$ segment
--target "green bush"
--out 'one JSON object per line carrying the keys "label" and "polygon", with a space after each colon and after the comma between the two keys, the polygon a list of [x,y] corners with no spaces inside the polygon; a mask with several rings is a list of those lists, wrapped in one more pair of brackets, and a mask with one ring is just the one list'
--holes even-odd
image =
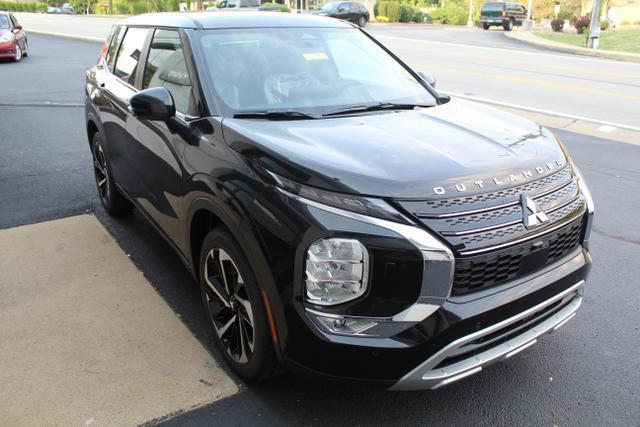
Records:
{"label": "green bush", "polygon": [[146,1],[134,1],[130,3],[130,13],[133,14],[140,14],[148,12],[148,5]]}
{"label": "green bush", "polygon": [[170,12],[179,11],[179,0],[164,0],[161,4],[161,8],[163,12]]}
{"label": "green bush", "polygon": [[414,15],[413,18],[413,22],[420,23],[422,23],[424,20],[424,15],[421,10],[417,10]]}
{"label": "green bush", "polygon": [[414,8],[414,7],[408,4],[401,4],[400,7],[400,16],[399,21],[403,23],[407,23],[412,21],[415,9]]}
{"label": "green bush", "polygon": [[603,19],[600,23],[600,27],[603,31],[608,29],[610,26],[610,21],[606,19]]}
{"label": "green bush", "polygon": [[261,6],[262,8],[275,9],[279,10],[280,12],[284,12],[288,13],[291,12],[290,8],[286,5],[277,3],[269,2],[267,3],[263,3]]}
{"label": "green bush", "polygon": [[2,1],[0,1],[0,10],[3,10],[4,11],[8,9],[7,6],[6,2]]}
{"label": "green bush", "polygon": [[124,1],[119,1],[114,3],[113,7],[114,11],[118,14],[128,14],[130,10],[129,5]]}
{"label": "green bush", "polygon": [[439,8],[431,12],[430,16],[433,22],[443,24],[462,25],[468,21],[468,6],[465,7],[462,3],[457,3],[453,1],[446,2],[445,8]]}

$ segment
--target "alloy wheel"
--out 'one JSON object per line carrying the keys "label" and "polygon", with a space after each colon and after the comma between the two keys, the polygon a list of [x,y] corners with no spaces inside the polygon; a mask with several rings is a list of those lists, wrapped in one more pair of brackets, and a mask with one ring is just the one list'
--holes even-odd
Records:
{"label": "alloy wheel", "polygon": [[230,357],[238,363],[245,364],[249,362],[254,351],[255,340],[254,319],[253,309],[249,298],[246,285],[234,261],[227,252],[219,248],[214,248],[206,255],[204,267],[204,278],[206,286],[205,297],[209,315],[218,337]]}
{"label": "alloy wheel", "polygon": [[16,41],[15,55],[14,60],[17,62],[21,60],[22,56],[22,50]]}
{"label": "alloy wheel", "polygon": [[95,144],[93,155],[94,159],[94,172],[99,194],[101,198],[108,202],[109,198],[109,176],[106,161],[106,157],[102,148],[102,145],[98,143],[99,144]]}

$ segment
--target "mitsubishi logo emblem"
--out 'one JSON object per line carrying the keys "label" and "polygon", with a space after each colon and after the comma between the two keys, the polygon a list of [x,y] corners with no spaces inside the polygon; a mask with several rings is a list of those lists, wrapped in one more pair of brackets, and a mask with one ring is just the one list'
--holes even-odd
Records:
{"label": "mitsubishi logo emblem", "polygon": [[544,223],[549,220],[548,216],[541,210],[533,199],[530,196],[522,194],[521,197],[521,204],[523,216],[523,222],[524,226],[528,229],[535,227]]}

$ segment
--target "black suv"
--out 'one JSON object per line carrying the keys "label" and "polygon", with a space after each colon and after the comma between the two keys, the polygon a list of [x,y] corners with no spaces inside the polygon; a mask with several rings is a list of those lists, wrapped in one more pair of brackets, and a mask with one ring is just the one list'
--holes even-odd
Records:
{"label": "black suv", "polygon": [[361,27],[365,27],[370,18],[369,12],[363,4],[354,2],[328,2],[319,9],[309,11],[309,13],[321,16],[325,16],[339,19],[354,23]]}
{"label": "black suv", "polygon": [[321,17],[275,13],[234,13],[156,14],[127,18],[115,25],[97,64],[86,71],[86,128],[94,162],[97,187],[105,209],[111,214],[127,213],[135,206],[159,230],[200,284],[207,319],[230,366],[245,379],[263,379],[284,368],[328,376],[384,382],[397,390],[436,388],[478,372],[486,365],[515,355],[572,318],[582,301],[583,287],[591,264],[588,247],[593,207],[585,182],[554,134],[534,123],[484,106],[440,95],[415,72],[369,35],[351,24]]}
{"label": "black suv", "polygon": [[480,14],[480,21],[483,29],[487,30],[493,25],[502,26],[505,31],[511,31],[515,25],[520,26],[527,17],[527,9],[521,4],[513,2],[491,2],[483,4]]}

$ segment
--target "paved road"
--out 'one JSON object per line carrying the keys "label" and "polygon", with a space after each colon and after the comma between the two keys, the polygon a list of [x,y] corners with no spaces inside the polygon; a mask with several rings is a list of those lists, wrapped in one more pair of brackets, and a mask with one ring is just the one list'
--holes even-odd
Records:
{"label": "paved road", "polygon": [[[489,368],[479,375],[436,392],[394,393],[350,384],[314,383],[287,374],[264,384],[246,384],[241,394],[210,406],[185,413],[164,422],[169,425],[264,425],[406,424],[507,425],[638,425],[640,418],[640,315],[638,311],[640,266],[637,261],[640,250],[639,200],[636,196],[640,190],[640,147],[558,131],[589,180],[598,210],[592,242],[595,262],[583,308],[569,324],[513,359]],[[206,345],[213,341],[200,307],[199,291],[169,247],[137,213],[121,218],[109,218],[94,200],[94,186],[80,108],[0,106],[0,228],[71,214],[91,208],[168,304],[179,315],[194,336]],[[55,94],[57,101],[78,102],[82,88],[82,69],[96,59],[98,46],[81,42],[31,35],[32,56],[20,64],[0,63],[0,101],[45,101]],[[55,73],[57,90],[53,90],[52,80],[33,78],[44,70]],[[214,349],[213,356],[223,361]],[[23,96],[18,88],[26,88]]]}

